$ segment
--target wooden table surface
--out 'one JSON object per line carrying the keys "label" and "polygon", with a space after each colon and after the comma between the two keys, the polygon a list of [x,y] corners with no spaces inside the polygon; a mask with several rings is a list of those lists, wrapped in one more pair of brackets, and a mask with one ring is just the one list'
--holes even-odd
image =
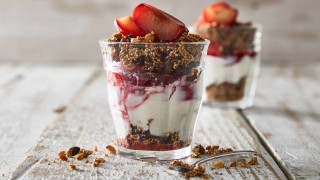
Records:
{"label": "wooden table surface", "polygon": [[[128,159],[118,156],[111,156],[106,158],[107,162],[97,169],[81,161],[60,162],[57,158],[57,153],[75,145],[90,149],[97,145],[99,152],[88,159],[92,162],[93,157],[101,157],[105,151],[105,146],[113,142],[115,138],[115,134],[107,101],[106,79],[101,64],[95,65],[80,63],[1,63],[0,68],[0,171],[0,179],[41,179],[45,178],[58,179],[152,179],[184,179],[180,174],[156,163],[144,162]],[[207,171],[213,179],[320,179],[320,113],[318,109],[320,104],[320,63],[314,63],[310,65],[289,66],[263,65],[259,80],[254,107],[243,111],[232,109],[217,109],[205,106],[201,109],[195,135],[194,143],[215,144],[236,149],[253,149],[259,152],[258,160],[260,165],[247,168],[239,168],[212,170],[209,163],[205,164]],[[68,169],[69,163],[74,163],[79,170],[73,171]]]}

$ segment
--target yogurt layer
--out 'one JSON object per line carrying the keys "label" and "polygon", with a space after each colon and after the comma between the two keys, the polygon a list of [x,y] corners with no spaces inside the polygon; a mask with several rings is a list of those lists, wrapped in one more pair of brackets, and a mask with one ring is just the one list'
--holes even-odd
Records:
{"label": "yogurt layer", "polygon": [[108,85],[110,107],[113,108],[112,113],[117,133],[125,138],[130,130],[130,125],[141,127],[145,130],[149,130],[152,135],[159,136],[165,136],[170,132],[179,132],[180,139],[184,140],[189,137],[189,130],[194,124],[201,102],[201,81],[193,84],[187,91],[185,86],[176,86],[172,85],[162,86],[144,87],[144,88],[128,94],[125,100],[123,98],[123,93],[121,87],[119,86]]}
{"label": "yogurt layer", "polygon": [[235,83],[233,84],[238,83],[241,78],[249,75],[255,63],[255,58],[252,58],[248,56],[244,56],[241,61],[236,63],[232,64],[233,60],[231,59],[227,59],[219,57],[211,56],[207,56],[206,59],[205,71],[204,76],[204,87],[206,87],[214,83],[215,84],[220,84],[224,82]]}

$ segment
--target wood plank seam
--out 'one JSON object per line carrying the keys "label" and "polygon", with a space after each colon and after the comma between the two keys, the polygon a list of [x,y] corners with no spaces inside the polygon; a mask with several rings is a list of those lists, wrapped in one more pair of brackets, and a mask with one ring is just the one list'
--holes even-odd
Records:
{"label": "wood plank seam", "polygon": [[258,139],[270,155],[284,173],[289,180],[291,180],[296,179],[294,175],[287,169],[285,163],[280,160],[281,158],[281,157],[277,155],[274,149],[270,143],[268,143],[268,142],[264,136],[252,122],[243,112],[243,111],[239,109],[238,112],[243,118],[256,135]]}

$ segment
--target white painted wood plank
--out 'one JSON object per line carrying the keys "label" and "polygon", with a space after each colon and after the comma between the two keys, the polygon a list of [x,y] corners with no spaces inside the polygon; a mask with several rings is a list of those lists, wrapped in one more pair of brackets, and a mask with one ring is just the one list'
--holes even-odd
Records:
{"label": "white painted wood plank", "polygon": [[258,85],[257,94],[254,108],[246,111],[245,112],[251,122],[270,146],[270,150],[288,172],[290,176],[299,179],[319,179],[320,175],[320,113],[319,109],[320,101],[320,64],[313,66],[307,66],[291,68],[271,67],[267,67],[263,68]]}
{"label": "white painted wood plank", "polygon": [[0,148],[0,177],[8,177],[16,167],[25,157],[28,151],[35,146],[43,130],[58,116],[53,110],[59,107],[66,105],[74,94],[83,84],[86,79],[92,74],[95,67],[91,67],[79,65],[66,66],[62,65],[43,66],[31,63],[27,65],[20,65],[8,64],[0,65]]}
{"label": "white painted wood plank", "polygon": [[[107,158],[107,162],[98,168],[93,168],[91,164],[87,164],[82,161],[72,161],[79,169],[79,171],[71,171],[67,169],[69,163],[65,162],[61,162],[57,160],[57,153],[61,150],[65,150],[72,146],[76,145],[80,147],[91,149],[96,145],[100,151],[97,156],[101,157],[105,151],[105,146],[114,141],[116,137],[107,101],[107,90],[103,73],[100,76],[87,82],[87,88],[78,93],[69,106],[65,113],[60,116],[43,134],[39,142],[11,176],[15,178],[32,179],[50,178],[51,179],[105,179],[103,178],[115,179],[185,179],[177,173],[157,164],[128,159],[118,156],[112,156]],[[245,178],[276,179],[281,178],[285,178],[276,165],[256,140],[238,113],[232,110],[221,110],[209,108],[204,106],[201,111],[195,139],[195,142],[207,144],[217,144],[238,149],[256,149],[263,155],[259,157],[260,166],[248,169],[238,168],[231,172],[221,168],[222,175],[213,175],[218,178],[232,178],[236,179]],[[206,164],[209,173],[215,173],[209,169],[210,163]],[[89,157],[91,163],[93,157]]]}

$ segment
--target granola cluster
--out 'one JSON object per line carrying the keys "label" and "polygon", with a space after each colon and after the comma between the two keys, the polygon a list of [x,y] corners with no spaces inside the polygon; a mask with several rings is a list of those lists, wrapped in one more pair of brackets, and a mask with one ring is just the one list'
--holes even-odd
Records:
{"label": "granola cluster", "polygon": [[209,176],[210,175],[206,174],[206,169],[202,166],[200,164],[194,165],[190,165],[184,162],[179,160],[176,160],[170,163],[170,164],[175,166],[179,166],[186,170],[187,171],[183,174],[186,178],[195,177],[200,177],[208,180]]}
{"label": "granola cluster", "polygon": [[[175,160],[170,163],[171,165],[179,167],[178,169],[186,178],[195,177],[200,177],[206,179],[210,178],[208,174],[206,174],[206,170],[203,166],[199,165],[201,164],[191,165],[180,160]],[[233,151],[231,148],[222,148],[218,146],[213,145],[209,145],[205,147],[200,144],[195,146],[192,150],[191,156],[192,158],[196,158],[203,157],[203,155],[205,155],[210,156]],[[232,168],[239,166],[239,167],[248,168],[251,166],[259,165],[257,157],[253,156],[250,160],[246,161],[245,159],[242,159],[231,162],[229,166],[225,165],[226,163],[221,160],[218,160],[212,163],[211,168],[211,169]],[[177,168],[172,168],[175,169]]]}
{"label": "granola cluster", "polygon": [[247,161],[244,159],[233,161],[228,165],[230,166],[225,166],[225,163],[222,161],[216,161],[212,164],[212,168],[214,169],[227,168],[233,168],[238,166],[244,168],[249,168],[250,166],[254,166],[259,165],[257,158],[258,157],[251,157],[251,159]]}
{"label": "granola cluster", "polygon": [[233,26],[228,26],[220,24],[212,23],[209,23],[201,25],[197,24],[195,27],[197,32],[203,37],[210,40],[212,44],[209,46],[216,46],[214,51],[218,51],[216,55],[232,55],[236,54],[249,52],[253,52],[255,47],[254,41],[255,37],[256,29],[251,23],[239,23]]}
{"label": "granola cluster", "polygon": [[[149,130],[145,130],[142,128],[131,124],[130,127],[131,131],[126,137],[124,141],[120,140],[119,142],[118,140],[118,145],[120,145],[130,149],[139,149],[143,150],[143,149],[147,150],[149,148],[147,147],[153,148],[153,150],[169,150],[178,149],[182,147],[183,146],[183,142],[181,141],[179,136],[179,132],[170,132],[166,135],[162,136],[156,136],[151,134]],[[158,145],[159,145],[159,149],[154,148]],[[164,145],[166,146],[161,146]]]}
{"label": "granola cluster", "polygon": [[198,144],[200,145],[196,145],[192,150],[191,155],[192,158],[200,158],[204,155],[208,155],[210,156],[233,151],[233,149],[229,148],[222,148],[218,146],[212,145],[208,145],[205,149],[202,145]]}
{"label": "granola cluster", "polygon": [[147,34],[143,37],[134,37],[130,35],[124,36],[120,33],[113,34],[112,38],[108,39],[109,42],[129,42],[131,43],[115,44],[110,44],[112,60],[117,62],[121,62],[124,67],[130,70],[138,67],[146,72],[159,72],[168,74],[172,74],[183,69],[184,69],[185,73],[186,74],[190,73],[193,68],[199,65],[200,61],[202,55],[203,45],[199,44],[186,44],[182,42],[200,42],[205,40],[198,35],[190,34],[187,29],[175,42],[171,43],[165,43],[157,42],[155,38],[155,34],[152,32]]}
{"label": "granola cluster", "polygon": [[[88,157],[94,153],[94,152],[98,152],[98,150],[97,146],[94,146],[93,150],[82,149],[79,147],[75,146],[70,148],[66,151],[60,151],[58,154],[58,158],[59,160],[68,162],[69,160],[69,158],[71,158],[75,157],[75,160],[80,161],[84,159],[86,159],[85,163],[89,163],[89,161]],[[95,157],[92,163],[93,167],[97,167],[106,162],[105,158]],[[105,147],[109,152],[110,154],[115,155],[117,154],[117,150],[111,145],[109,145]],[[75,164],[69,164],[69,165],[68,169],[73,170],[77,170],[77,168]],[[109,157],[108,156],[105,152],[105,157]]]}
{"label": "granola cluster", "polygon": [[247,77],[245,76],[244,76],[236,83],[224,82],[219,84],[215,83],[213,83],[206,87],[206,93],[208,100],[221,101],[219,102],[228,101],[236,101],[241,99],[244,95],[244,93],[246,82]]}

